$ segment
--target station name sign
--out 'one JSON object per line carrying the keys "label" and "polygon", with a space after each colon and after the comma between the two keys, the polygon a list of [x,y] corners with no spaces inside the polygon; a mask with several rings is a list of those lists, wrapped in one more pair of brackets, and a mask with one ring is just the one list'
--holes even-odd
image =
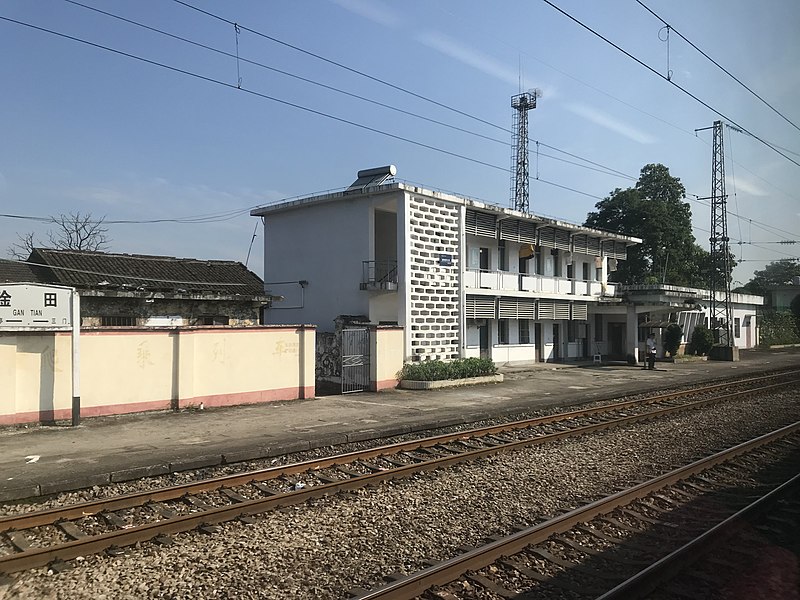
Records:
{"label": "station name sign", "polygon": [[0,331],[41,329],[52,330],[69,330],[72,326],[72,288],[34,284],[0,284]]}

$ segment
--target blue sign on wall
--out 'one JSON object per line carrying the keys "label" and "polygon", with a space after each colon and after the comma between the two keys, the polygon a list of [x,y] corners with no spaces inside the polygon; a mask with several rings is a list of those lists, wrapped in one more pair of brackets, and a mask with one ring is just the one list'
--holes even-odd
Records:
{"label": "blue sign on wall", "polygon": [[439,257],[439,265],[442,266],[452,266],[453,262],[453,255],[451,254],[440,254]]}

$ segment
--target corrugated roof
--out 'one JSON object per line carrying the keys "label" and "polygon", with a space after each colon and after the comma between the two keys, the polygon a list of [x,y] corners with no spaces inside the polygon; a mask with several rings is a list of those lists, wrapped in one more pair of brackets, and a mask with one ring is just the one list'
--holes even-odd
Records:
{"label": "corrugated roof", "polygon": [[265,297],[263,281],[240,262],[129,254],[118,254],[101,252],[36,248],[28,259],[29,263],[47,265],[53,274],[53,283],[85,289],[140,289],[164,291],[175,293],[215,294]]}

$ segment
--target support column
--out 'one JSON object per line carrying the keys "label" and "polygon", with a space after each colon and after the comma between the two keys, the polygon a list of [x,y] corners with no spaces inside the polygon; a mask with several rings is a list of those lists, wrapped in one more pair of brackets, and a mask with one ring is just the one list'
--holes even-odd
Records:
{"label": "support column", "polygon": [[626,326],[626,352],[633,355],[638,363],[640,359],[639,355],[638,338],[638,320],[635,305],[631,304],[627,305]]}

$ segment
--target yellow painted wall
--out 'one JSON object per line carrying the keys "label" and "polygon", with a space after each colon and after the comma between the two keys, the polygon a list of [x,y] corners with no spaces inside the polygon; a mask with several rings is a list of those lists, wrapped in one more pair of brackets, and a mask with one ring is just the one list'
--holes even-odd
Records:
{"label": "yellow painted wall", "polygon": [[383,389],[395,387],[397,383],[396,373],[402,368],[404,359],[404,329],[400,327],[379,327],[373,330],[372,334],[373,346],[370,359],[372,387],[376,391]]}
{"label": "yellow painted wall", "polygon": [[[80,340],[80,391],[82,416],[90,416],[182,407],[203,403],[207,406],[261,402],[314,396],[314,359],[315,329],[310,326],[267,326],[246,328],[96,329],[83,330]],[[36,333],[12,334],[2,333],[0,337],[0,425],[70,418],[72,399],[72,361],[70,334]]]}

